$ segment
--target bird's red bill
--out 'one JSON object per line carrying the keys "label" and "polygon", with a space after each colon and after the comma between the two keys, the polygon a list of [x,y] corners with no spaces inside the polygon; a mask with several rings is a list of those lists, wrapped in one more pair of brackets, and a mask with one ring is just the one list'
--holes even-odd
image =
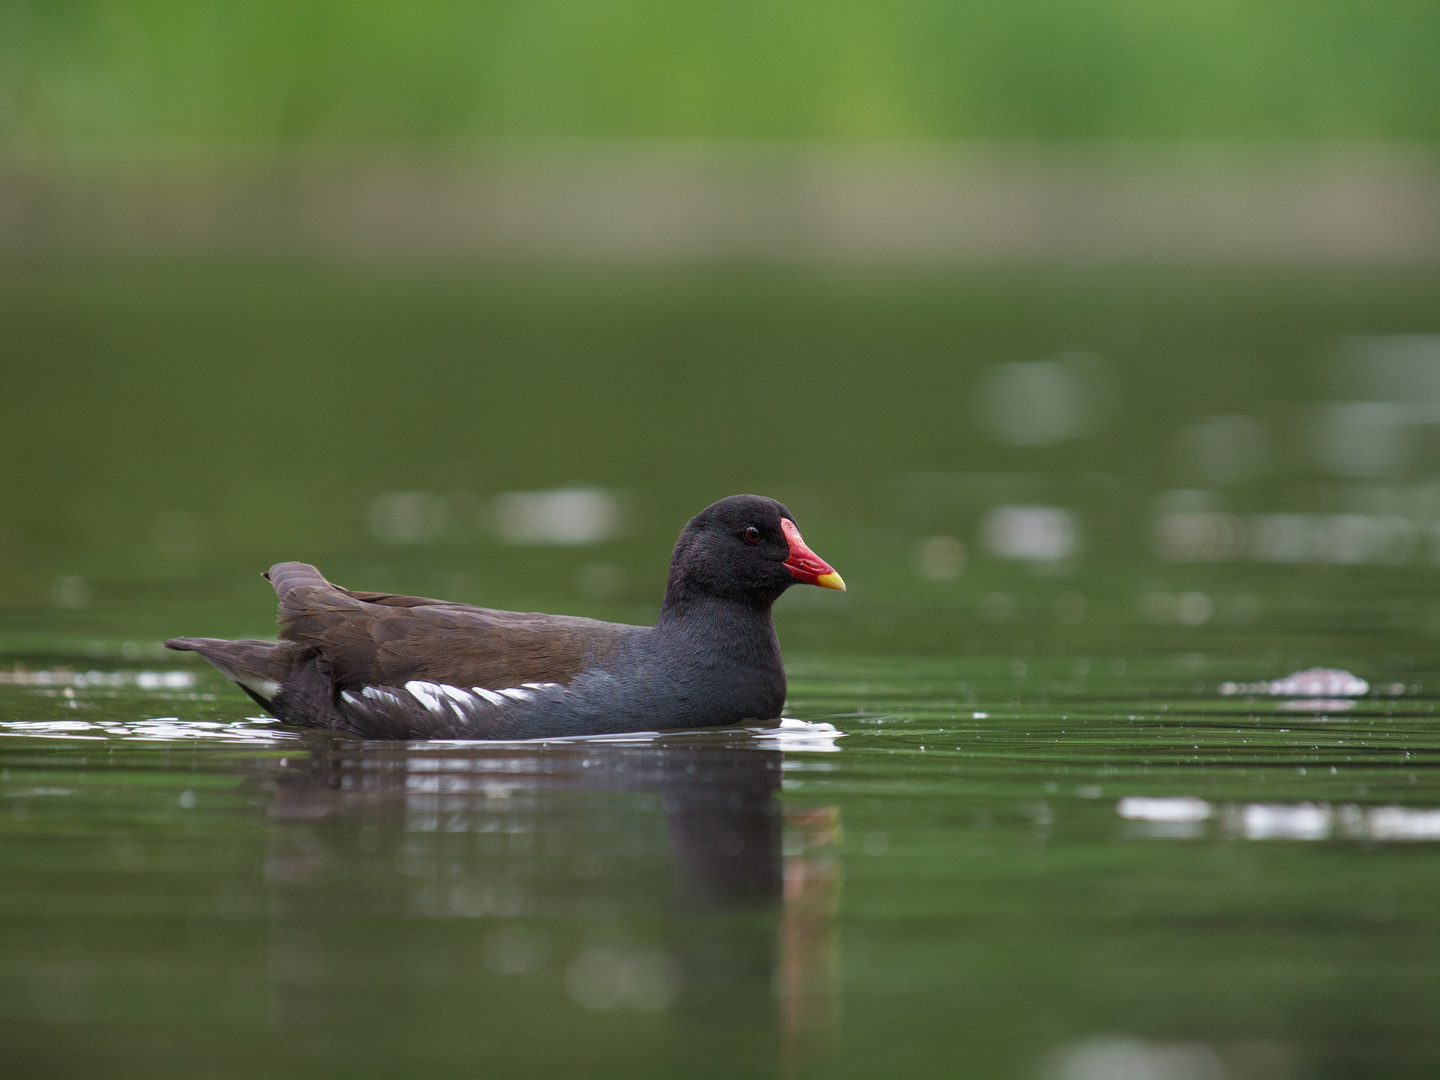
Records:
{"label": "bird's red bill", "polygon": [[806,545],[794,523],[787,518],[781,518],[782,531],[789,545],[790,553],[784,564],[798,581],[844,592],[846,587],[840,575]]}

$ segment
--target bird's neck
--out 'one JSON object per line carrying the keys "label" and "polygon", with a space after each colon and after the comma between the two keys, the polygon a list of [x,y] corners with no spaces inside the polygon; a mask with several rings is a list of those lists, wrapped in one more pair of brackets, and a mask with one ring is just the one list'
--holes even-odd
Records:
{"label": "bird's neck", "polygon": [[649,641],[657,672],[662,672],[677,695],[695,710],[695,717],[678,724],[706,726],[778,718],[787,693],[784,666],[769,604],[762,607],[717,597],[692,596],[679,603],[665,603]]}
{"label": "bird's neck", "polygon": [[713,651],[739,661],[765,666],[780,666],[780,652],[770,604],[757,605],[707,594],[676,594],[668,589],[666,599],[656,623],[656,634],[663,639],[682,642],[691,650]]}

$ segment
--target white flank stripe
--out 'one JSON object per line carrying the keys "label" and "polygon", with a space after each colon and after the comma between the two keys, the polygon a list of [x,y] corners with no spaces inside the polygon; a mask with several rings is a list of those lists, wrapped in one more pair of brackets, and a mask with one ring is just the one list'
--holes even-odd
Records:
{"label": "white flank stripe", "polygon": [[481,697],[492,706],[502,706],[507,703],[507,699],[500,694],[485,688],[478,687],[474,687],[473,692]]}
{"label": "white flank stripe", "polygon": [[498,692],[517,702],[525,702],[530,700],[532,696],[532,692],[523,688],[515,687],[517,688],[504,688]]}
{"label": "white flank stripe", "polygon": [[439,693],[440,685],[417,680],[413,680],[405,684],[405,689],[426,708],[437,715],[444,715],[449,713],[450,709]]}
{"label": "white flank stripe", "polygon": [[446,684],[434,684],[439,692],[446,696],[463,709],[473,706],[475,702],[474,696],[467,690]]}
{"label": "white flank stripe", "polygon": [[377,687],[367,686],[362,689],[364,696],[379,702],[398,706],[402,703],[397,695],[389,691]]}

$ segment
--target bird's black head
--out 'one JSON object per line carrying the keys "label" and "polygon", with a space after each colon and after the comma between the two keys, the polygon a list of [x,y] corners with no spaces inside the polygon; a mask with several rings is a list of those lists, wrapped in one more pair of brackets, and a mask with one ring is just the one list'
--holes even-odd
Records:
{"label": "bird's black head", "polygon": [[736,495],[712,504],[686,524],[674,549],[665,599],[666,607],[703,596],[722,597],[767,609],[790,585],[800,582],[841,590],[846,587],[838,574],[806,546],[788,509],[776,500],[754,495]]}

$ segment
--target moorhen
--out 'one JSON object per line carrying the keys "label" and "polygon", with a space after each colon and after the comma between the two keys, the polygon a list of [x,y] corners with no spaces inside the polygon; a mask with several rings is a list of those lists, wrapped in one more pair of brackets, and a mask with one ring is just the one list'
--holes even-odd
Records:
{"label": "moorhen", "polygon": [[674,547],[662,608],[653,629],[566,616],[502,611],[416,597],[347,590],[330,583],[310,564],[279,562],[265,574],[278,594],[280,641],[172,638],[167,647],[199,653],[272,714],[288,724],[339,730],[374,739],[526,739],[730,725],[780,716],[787,685],[771,608],[782,593],[796,581],[844,591],[841,577],[806,546],[789,510],[773,499],[743,494],[716,502],[689,521]]}

